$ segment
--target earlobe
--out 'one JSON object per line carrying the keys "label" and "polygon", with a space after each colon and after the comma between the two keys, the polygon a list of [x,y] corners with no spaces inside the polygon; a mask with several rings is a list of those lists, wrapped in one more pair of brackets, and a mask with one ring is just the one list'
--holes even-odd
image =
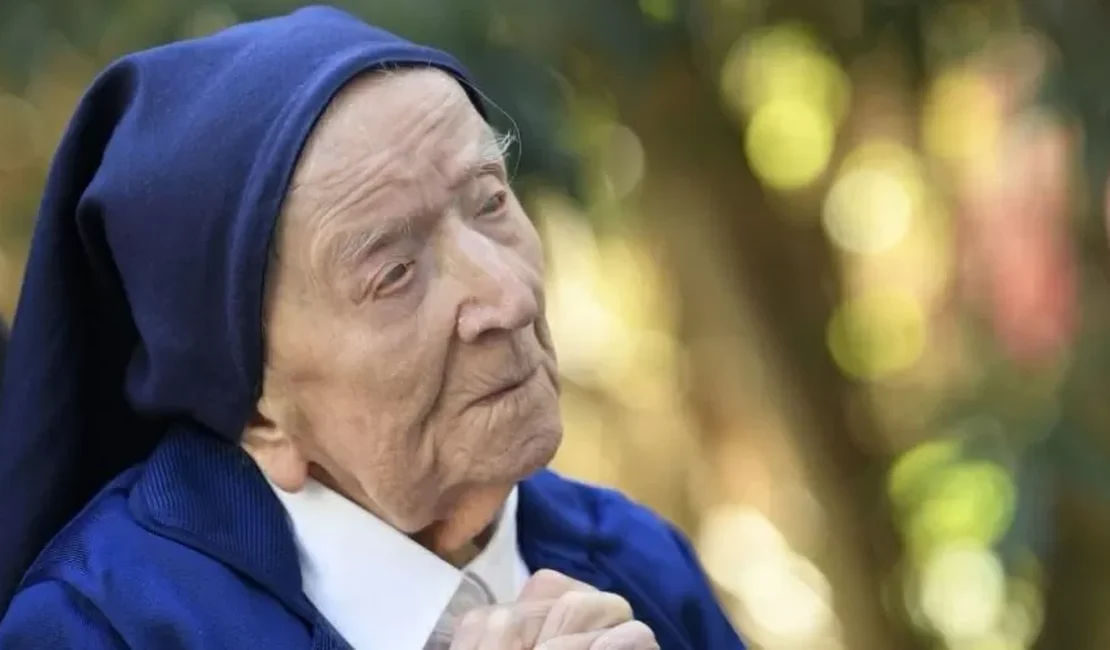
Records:
{"label": "earlobe", "polygon": [[260,414],[256,414],[244,432],[241,441],[241,446],[252,459],[269,481],[286,492],[299,492],[303,487],[308,477],[308,463],[292,437],[287,434],[278,426],[265,418]]}

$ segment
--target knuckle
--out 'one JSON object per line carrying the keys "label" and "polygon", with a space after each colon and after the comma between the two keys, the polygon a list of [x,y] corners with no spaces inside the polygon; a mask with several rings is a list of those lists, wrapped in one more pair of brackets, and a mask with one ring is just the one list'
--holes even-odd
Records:
{"label": "knuckle", "polygon": [[653,631],[645,623],[638,621],[633,621],[627,624],[629,627],[629,636],[631,647],[637,650],[658,650],[659,646]]}
{"label": "knuckle", "polygon": [[597,640],[590,650],[660,650],[659,645],[652,630],[645,624],[639,621],[629,621],[613,629],[607,634]]}
{"label": "knuckle", "polygon": [[563,593],[570,591],[584,591],[591,592],[597,590],[592,587],[551,569],[541,569],[531,576],[524,587],[522,597],[552,599]]}
{"label": "knuckle", "polygon": [[498,633],[504,633],[512,626],[514,619],[513,613],[509,610],[505,608],[495,608],[486,618],[486,627],[488,631]]}
{"label": "knuckle", "polygon": [[540,634],[551,608],[551,603],[547,601],[528,603],[519,603],[513,606],[514,622],[523,646],[530,649]]}
{"label": "knuckle", "polygon": [[594,598],[594,594],[578,591],[569,591],[559,596],[556,600],[553,608],[559,608],[563,610],[572,612],[589,607]]}
{"label": "knuckle", "polygon": [[613,616],[621,620],[633,620],[633,610],[631,605],[628,600],[618,594],[606,593],[606,607],[612,612]]}
{"label": "knuckle", "polygon": [[635,620],[625,624],[629,631],[630,636],[638,639],[647,640],[654,642],[656,641],[654,633],[649,626],[641,621]]}
{"label": "knuckle", "polygon": [[560,585],[565,583],[570,579],[555,570],[545,568],[538,571],[531,576],[530,581],[537,584],[544,585]]}

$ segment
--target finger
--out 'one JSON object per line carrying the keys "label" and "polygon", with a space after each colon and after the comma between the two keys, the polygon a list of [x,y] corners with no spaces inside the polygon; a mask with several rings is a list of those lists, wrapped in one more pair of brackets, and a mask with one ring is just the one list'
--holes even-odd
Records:
{"label": "finger", "polygon": [[555,638],[534,646],[534,650],[593,650],[593,643],[608,631],[606,630],[596,630],[594,631],[574,634]]}
{"label": "finger", "polygon": [[597,591],[594,587],[576,580],[558,572],[548,569],[541,569],[529,578],[518,597],[518,602],[533,600],[553,600],[570,591],[584,591],[593,592]]}
{"label": "finger", "polygon": [[485,626],[485,631],[479,647],[485,650],[525,650],[525,646],[519,636],[517,628],[518,620],[514,620],[514,612],[506,608],[500,607],[495,609],[486,617]]}
{"label": "finger", "polygon": [[580,633],[611,628],[634,619],[631,605],[623,598],[615,594],[597,591],[593,592],[571,591],[558,598],[544,622],[536,642],[542,643],[554,638]]}
{"label": "finger", "polygon": [[549,600],[479,608],[468,612],[459,622],[455,629],[450,650],[485,650],[489,648],[532,648],[545,620],[556,601]]}
{"label": "finger", "polygon": [[630,621],[613,628],[569,635],[555,638],[536,646],[534,650],[661,650],[650,628],[638,621]]}
{"label": "finger", "polygon": [[473,610],[464,615],[456,627],[452,641],[450,645],[450,650],[478,650],[485,634],[486,620],[494,608],[486,607]]}
{"label": "finger", "polygon": [[660,650],[659,644],[650,628],[642,622],[633,620],[621,624],[605,631],[588,646],[588,650]]}
{"label": "finger", "polygon": [[519,640],[522,648],[533,648],[545,622],[557,601],[553,600],[544,600],[542,601],[530,601],[517,603],[506,607],[513,614],[512,629],[515,638]]}

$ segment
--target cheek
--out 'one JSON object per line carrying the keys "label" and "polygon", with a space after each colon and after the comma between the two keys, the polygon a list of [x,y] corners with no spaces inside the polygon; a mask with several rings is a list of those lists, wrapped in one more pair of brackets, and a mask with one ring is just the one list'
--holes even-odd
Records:
{"label": "cheek", "polygon": [[538,231],[519,202],[515,202],[515,215],[519,224],[518,229],[520,233],[519,237],[521,254],[541,277],[544,270],[544,254],[541,240]]}
{"label": "cheek", "polygon": [[363,484],[371,472],[382,473],[383,481],[391,484],[404,477],[386,478],[390,467],[405,467],[415,481],[422,469],[427,470],[433,458],[420,428],[439,398],[455,325],[457,299],[450,284],[431,277],[423,290],[425,294],[405,303],[398,301],[385,310],[381,304],[357,312],[339,313],[322,309],[295,331],[285,327],[280,342],[286,376],[293,378],[286,391],[307,417],[306,437],[311,437],[317,461],[331,473],[345,474]]}
{"label": "cheek", "polygon": [[311,442],[316,451],[313,460],[349,488],[356,486],[376,500],[391,502],[391,494],[418,479],[424,464],[417,427],[428,405],[434,401],[435,387],[429,385],[431,373],[421,373],[418,368],[428,366],[417,358],[387,347],[352,344],[343,355],[320,361],[330,369],[321,373],[321,380],[303,388],[300,397],[310,421]]}
{"label": "cheek", "polygon": [[531,270],[535,273],[538,283],[542,284],[544,273],[544,257],[542,245],[537,232],[529,222],[522,253],[522,257]]}
{"label": "cheek", "polygon": [[537,289],[542,291],[542,286],[544,271],[544,253],[539,233],[522,208],[518,203],[514,203],[513,211],[508,220],[502,236],[498,237],[503,245],[513,250],[518,255],[524,270],[526,274],[532,277]]}
{"label": "cheek", "polygon": [[320,363],[330,366],[328,388],[331,397],[329,407],[345,413],[350,417],[362,414],[388,420],[401,421],[405,414],[416,408],[416,404],[428,390],[429,379],[435,372],[431,347],[414,327],[387,335],[381,335],[368,342],[364,337],[353,337],[348,345],[343,346],[339,354]]}
{"label": "cheek", "polygon": [[375,436],[402,441],[418,438],[418,427],[434,404],[442,388],[446,360],[454,327],[454,313],[440,296],[430,295],[404,313],[397,313],[377,322],[351,322],[329,350],[329,355],[316,360],[327,380],[319,400],[323,410],[322,417],[341,420],[343,428],[366,432],[373,431]]}

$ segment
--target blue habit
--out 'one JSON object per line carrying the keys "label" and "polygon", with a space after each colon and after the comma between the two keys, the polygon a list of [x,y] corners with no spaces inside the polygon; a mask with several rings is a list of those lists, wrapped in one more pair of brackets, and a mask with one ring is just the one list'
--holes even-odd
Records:
{"label": "blue habit", "polygon": [[[281,505],[248,456],[233,445],[184,427],[171,432],[146,463],[121,475],[53,541],[32,568],[0,626],[0,647],[5,650],[122,649],[176,650],[348,648],[345,642],[316,612],[302,592],[295,545]],[[519,485],[519,546],[529,569],[550,568],[628,599],[638,619],[652,627],[663,650],[739,650],[743,647],[718,605],[688,543],[668,524],[615,492],[581,485],[545,471]]]}
{"label": "blue habit", "polygon": [[[305,598],[292,534],[281,505],[254,464],[238,447],[238,439],[254,411],[261,385],[263,286],[273,230],[296,160],[316,120],[337,92],[358,74],[385,66],[434,66],[455,76],[481,111],[481,100],[461,65],[447,54],[406,41],[334,9],[313,6],[279,18],[240,25],[207,38],[175,43],[125,57],[104,70],[84,96],[59,146],[48,177],[5,363],[0,407],[0,649],[11,650],[131,648],[155,650],[347,648]],[[543,471],[520,486],[518,542],[531,569],[550,568],[626,597],[666,649],[741,649],[686,541],[671,526],[615,493],[580,485]]]}

